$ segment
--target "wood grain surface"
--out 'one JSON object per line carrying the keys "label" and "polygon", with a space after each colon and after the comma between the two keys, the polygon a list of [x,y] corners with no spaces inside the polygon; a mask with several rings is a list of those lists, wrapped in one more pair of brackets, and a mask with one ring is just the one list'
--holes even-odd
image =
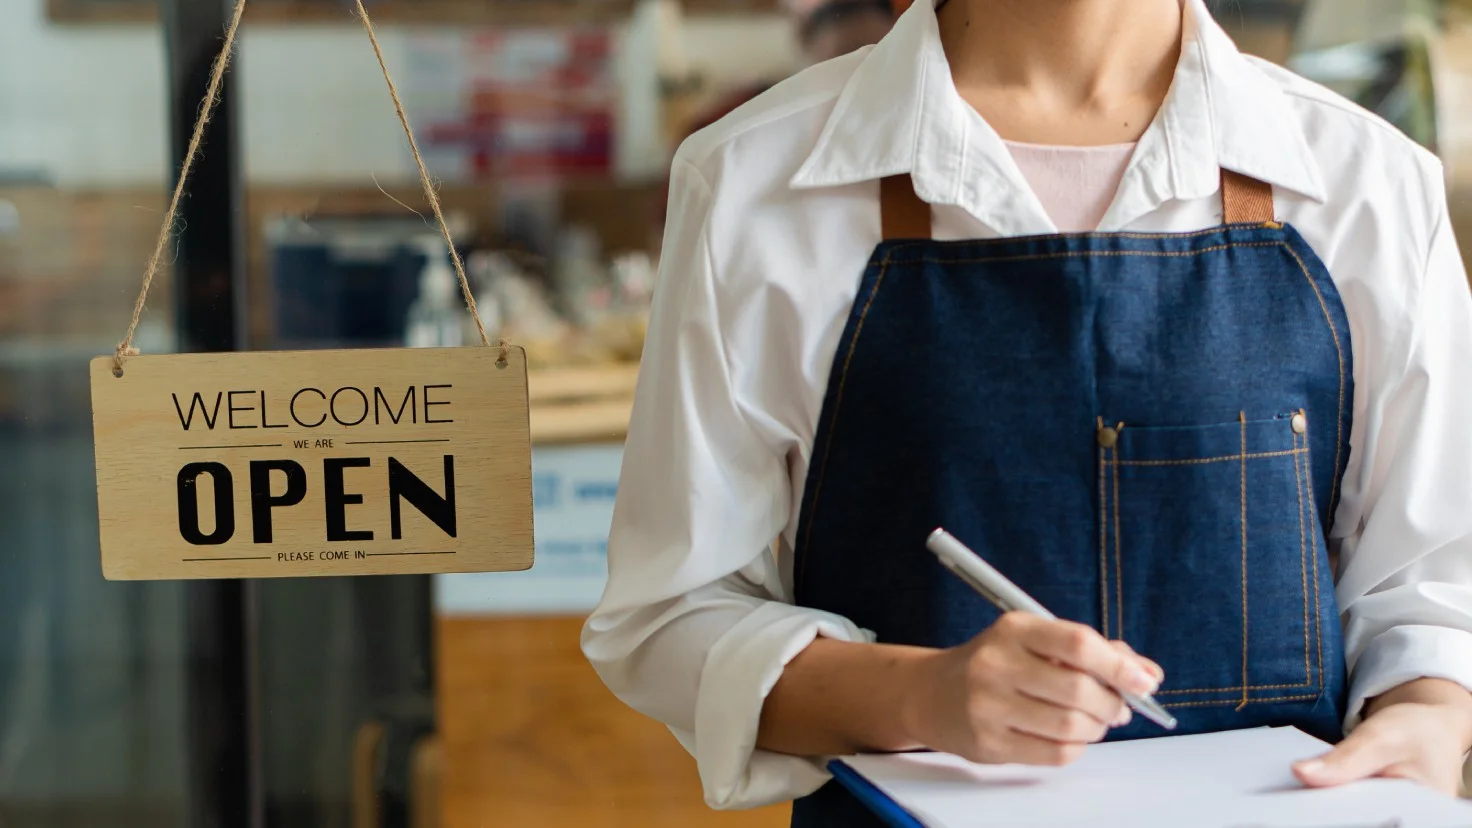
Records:
{"label": "wood grain surface", "polygon": [[787,805],[739,812],[715,812],[704,804],[694,761],[663,726],[627,708],[608,691],[579,651],[580,617],[453,617],[437,621],[439,728],[444,759],[443,828],[480,828],[484,826],[534,826],[542,828],[786,828],[790,811]]}
{"label": "wood grain surface", "polygon": [[525,353],[510,347],[503,368],[497,347],[349,350],[143,356],[128,359],[119,378],[110,356],[92,361],[91,377],[103,572],[110,579],[292,577],[522,570],[533,564],[531,465]]}

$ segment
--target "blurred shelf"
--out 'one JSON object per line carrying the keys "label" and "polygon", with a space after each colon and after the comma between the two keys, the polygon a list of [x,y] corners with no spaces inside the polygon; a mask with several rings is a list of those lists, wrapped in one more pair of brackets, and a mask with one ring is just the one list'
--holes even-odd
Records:
{"label": "blurred shelf", "polygon": [[[582,25],[619,22],[631,16],[635,0],[502,0],[496,3],[479,0],[378,0],[364,3],[375,22],[388,24],[485,25]],[[54,23],[69,24],[121,23],[126,24],[157,24],[157,0],[47,0],[47,18]],[[341,0],[250,0],[244,18],[247,23],[270,24],[333,24],[356,25],[352,3]],[[779,10],[778,0],[683,0],[686,13],[771,13]]]}
{"label": "blurred shelf", "polygon": [[626,437],[632,406],[632,399],[553,406],[533,406],[531,413],[531,437],[534,445],[560,445],[584,443],[622,443]]}
{"label": "blurred shelf", "polygon": [[532,370],[529,377],[529,397],[532,404],[556,401],[569,401],[602,397],[626,397],[632,395],[637,381],[638,364],[619,364],[606,366]]}
{"label": "blurred shelf", "polygon": [[532,370],[528,376],[531,434],[533,445],[550,445],[588,443],[622,443],[627,433],[638,369],[638,365],[612,365],[596,367]]}

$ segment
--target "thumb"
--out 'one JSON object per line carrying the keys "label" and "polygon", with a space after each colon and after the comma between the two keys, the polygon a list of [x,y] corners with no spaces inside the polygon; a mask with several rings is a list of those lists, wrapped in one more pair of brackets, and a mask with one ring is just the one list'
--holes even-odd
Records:
{"label": "thumb", "polygon": [[1382,740],[1376,739],[1373,731],[1362,729],[1352,733],[1331,751],[1317,758],[1303,761],[1293,765],[1294,774],[1308,787],[1321,787],[1339,785],[1376,776],[1396,762],[1399,758],[1388,754]]}

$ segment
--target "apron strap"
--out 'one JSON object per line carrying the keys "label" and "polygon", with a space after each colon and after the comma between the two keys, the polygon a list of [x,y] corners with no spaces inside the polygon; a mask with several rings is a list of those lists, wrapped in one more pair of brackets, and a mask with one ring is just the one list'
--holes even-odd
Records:
{"label": "apron strap", "polygon": [[[915,193],[911,177],[906,173],[883,178],[880,182],[880,199],[882,234],[885,241],[931,238],[931,207]],[[1272,185],[1223,168],[1221,172],[1223,215],[1225,224],[1254,224],[1269,223],[1276,220]]]}
{"label": "apron strap", "polygon": [[1272,185],[1223,168],[1221,176],[1224,224],[1255,224],[1270,223],[1276,221]]}
{"label": "apron strap", "polygon": [[928,239],[932,237],[930,205],[925,202],[915,193],[912,179],[908,173],[884,177],[880,183],[880,198],[882,233],[884,241],[907,239]]}

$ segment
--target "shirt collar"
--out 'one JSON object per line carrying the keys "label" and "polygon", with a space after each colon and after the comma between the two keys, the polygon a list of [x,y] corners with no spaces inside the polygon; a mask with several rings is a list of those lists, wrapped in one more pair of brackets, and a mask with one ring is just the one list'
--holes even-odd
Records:
{"label": "shirt collar", "polygon": [[[1021,183],[1021,177],[999,137],[956,93],[939,36],[934,4],[919,2],[907,9],[886,38],[870,50],[845,86],[810,155],[790,180],[795,188],[838,186],[910,172],[918,194],[929,203],[962,205],[1006,233],[1011,215],[1041,211],[1026,187],[996,186]],[[1105,225],[1122,224],[1170,199],[1204,198],[1218,191],[1221,168],[1229,169],[1321,202],[1326,197],[1316,162],[1284,90],[1240,52],[1207,11],[1202,0],[1183,0],[1186,10],[1182,53],[1170,93],[1156,119],[1142,138]]]}

